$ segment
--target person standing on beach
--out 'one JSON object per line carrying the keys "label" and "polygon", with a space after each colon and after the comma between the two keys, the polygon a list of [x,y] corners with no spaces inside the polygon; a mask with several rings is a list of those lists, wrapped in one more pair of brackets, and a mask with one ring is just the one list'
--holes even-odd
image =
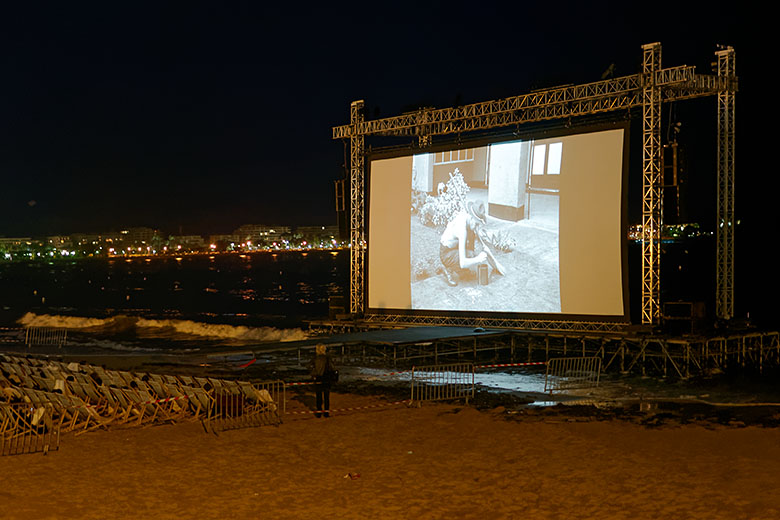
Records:
{"label": "person standing on beach", "polygon": [[315,415],[318,419],[322,413],[325,417],[329,417],[330,402],[329,401],[331,385],[338,380],[338,372],[326,347],[324,344],[316,344],[316,354],[310,366],[310,373],[315,383],[316,403]]}

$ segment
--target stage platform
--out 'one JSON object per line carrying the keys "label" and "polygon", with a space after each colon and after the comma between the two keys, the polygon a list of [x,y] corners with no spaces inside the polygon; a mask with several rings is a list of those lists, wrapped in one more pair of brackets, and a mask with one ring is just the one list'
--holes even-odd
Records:
{"label": "stage platform", "polygon": [[[154,355],[168,362],[245,364],[257,358],[279,362],[309,359],[317,343],[327,344],[337,361],[344,364],[388,366],[418,366],[452,362],[491,362],[500,363],[526,362],[544,363],[554,358],[599,357],[604,371],[685,378],[727,371],[777,372],[780,368],[780,334],[776,331],[742,330],[723,330],[704,335],[668,335],[635,330],[600,333],[592,331],[544,331],[456,326],[417,326],[382,328],[370,323],[363,329],[358,328],[327,334],[313,335],[302,341],[236,345],[232,348],[218,347],[202,347],[195,353]],[[9,343],[0,350],[28,354],[66,358],[107,357],[103,351],[89,352],[71,349],[69,345],[43,345],[30,348],[26,346],[21,333],[14,344]],[[119,357],[149,357],[149,354],[125,353]]]}
{"label": "stage platform", "polygon": [[[364,330],[318,335],[302,341],[258,345],[244,349],[240,353],[261,356],[277,353],[295,353],[299,359],[307,358],[318,342],[327,345],[340,362],[391,366],[404,365],[436,364],[453,360],[491,360],[503,362],[546,362],[552,358],[593,356],[601,358],[604,371],[685,378],[727,370],[753,370],[780,369],[780,335],[775,331],[728,331],[707,335],[668,335],[631,331],[604,333],[565,331],[529,331],[512,329],[451,326],[426,326],[380,329],[373,326]],[[210,352],[214,360],[239,353]]]}
{"label": "stage platform", "polygon": [[492,337],[509,334],[508,329],[488,329],[468,327],[440,326],[424,326],[398,329],[372,330],[339,334],[316,339],[314,343],[323,343],[327,345],[340,344],[353,344],[402,345],[429,343],[448,340],[458,340],[479,337]]}
{"label": "stage platform", "polygon": [[399,347],[411,346],[428,347],[443,342],[455,342],[480,338],[488,338],[495,339],[509,335],[510,331],[503,329],[486,329],[470,327],[430,326],[359,331],[320,336],[300,341],[267,343],[235,352],[215,352],[207,355],[212,358],[218,358],[251,352],[257,355],[301,350],[306,351],[313,349],[318,344],[324,344],[329,347],[363,346],[384,347],[390,346]]}

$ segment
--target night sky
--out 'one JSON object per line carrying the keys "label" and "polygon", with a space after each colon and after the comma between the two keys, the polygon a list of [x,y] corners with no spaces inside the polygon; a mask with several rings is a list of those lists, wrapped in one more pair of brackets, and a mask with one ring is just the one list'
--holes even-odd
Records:
{"label": "night sky", "polygon": [[[485,3],[400,3],[380,13],[367,4],[307,7],[291,2],[272,7],[259,3],[98,3],[92,4],[53,2],[4,10],[1,16],[2,78],[0,85],[0,173],[0,237],[110,230],[139,225],[193,233],[228,232],[243,223],[311,224],[335,222],[333,180],[343,175],[344,144],[331,139],[332,126],[348,123],[350,101],[364,98],[367,118],[394,116],[421,105],[443,107],[526,93],[533,88],[594,81],[614,62],[616,76],[639,72],[642,43],[661,41],[665,66],[690,64],[707,73],[717,43],[736,47],[741,85],[749,85],[756,44],[745,38],[745,20],[735,16],[719,22],[709,13],[681,12],[679,23],[656,31],[653,26],[671,21],[667,15],[637,23],[636,15],[621,4],[604,4],[597,12],[580,7],[570,10],[540,5],[507,7]],[[706,144],[714,150],[714,99],[709,98],[706,112],[712,119]],[[749,94],[738,97],[738,118],[747,121]],[[745,159],[746,139],[737,144]]]}

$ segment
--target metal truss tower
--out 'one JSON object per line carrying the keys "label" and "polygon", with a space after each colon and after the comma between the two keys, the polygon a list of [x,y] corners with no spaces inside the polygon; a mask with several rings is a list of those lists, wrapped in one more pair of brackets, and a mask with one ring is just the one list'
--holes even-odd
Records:
{"label": "metal truss tower", "polygon": [[[351,245],[350,254],[350,313],[355,314],[362,314],[364,310],[364,303],[365,249],[366,245],[365,236],[365,223],[364,206],[365,186],[364,157],[365,135],[356,133],[350,136],[350,194],[350,241]],[[350,112],[350,123],[356,126],[364,121],[364,100],[359,100],[351,103]]]}
{"label": "metal truss tower", "polygon": [[656,72],[661,70],[661,43],[643,45],[643,79],[642,102],[643,142],[643,176],[642,191],[643,195],[642,216],[642,308],[641,319],[643,324],[655,324],[660,317],[660,242],[662,226],[662,169],[661,154],[662,150],[661,135],[661,89],[656,83]]}
{"label": "metal truss tower", "polygon": [[734,235],[736,222],[734,205],[735,201],[734,183],[735,127],[735,101],[736,81],[734,48],[729,47],[716,52],[718,77],[724,79],[731,87],[718,92],[718,143],[717,152],[718,156],[717,225],[717,280],[716,293],[717,315],[720,319],[728,320],[734,316]]}
{"label": "metal truss tower", "polygon": [[[643,65],[641,73],[586,84],[557,87],[518,96],[455,107],[439,109],[425,108],[398,116],[368,121],[363,117],[363,100],[351,104],[350,124],[333,128],[333,138],[350,140],[351,248],[350,309],[353,315],[375,321],[416,324],[442,324],[466,319],[400,315],[366,315],[365,296],[365,216],[364,212],[365,138],[371,136],[404,136],[416,139],[419,148],[430,146],[434,137],[474,132],[487,132],[493,129],[544,121],[561,120],[640,108],[643,120],[642,285],[642,324],[657,325],[660,321],[660,240],[662,225],[662,145],[660,136],[662,103],[708,96],[718,97],[718,265],[717,293],[718,317],[728,319],[733,316],[734,194],[734,103],[737,86],[733,48],[718,51],[718,75],[704,75],[696,73],[695,67],[684,65],[665,69],[661,67],[661,43],[643,45]],[[608,323],[550,321],[537,324],[526,319],[482,318],[471,320],[483,326],[512,326],[570,330],[574,327],[591,330],[613,327]]]}

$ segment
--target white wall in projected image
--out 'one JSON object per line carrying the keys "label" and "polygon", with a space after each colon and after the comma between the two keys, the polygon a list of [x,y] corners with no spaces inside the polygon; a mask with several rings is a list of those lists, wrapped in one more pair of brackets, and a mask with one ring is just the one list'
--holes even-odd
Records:
{"label": "white wall in projected image", "polygon": [[381,310],[457,311],[625,317],[623,257],[623,193],[625,129],[621,127],[557,137],[497,142],[477,147],[435,151],[430,153],[372,160],[370,164],[368,243],[368,309]]}

